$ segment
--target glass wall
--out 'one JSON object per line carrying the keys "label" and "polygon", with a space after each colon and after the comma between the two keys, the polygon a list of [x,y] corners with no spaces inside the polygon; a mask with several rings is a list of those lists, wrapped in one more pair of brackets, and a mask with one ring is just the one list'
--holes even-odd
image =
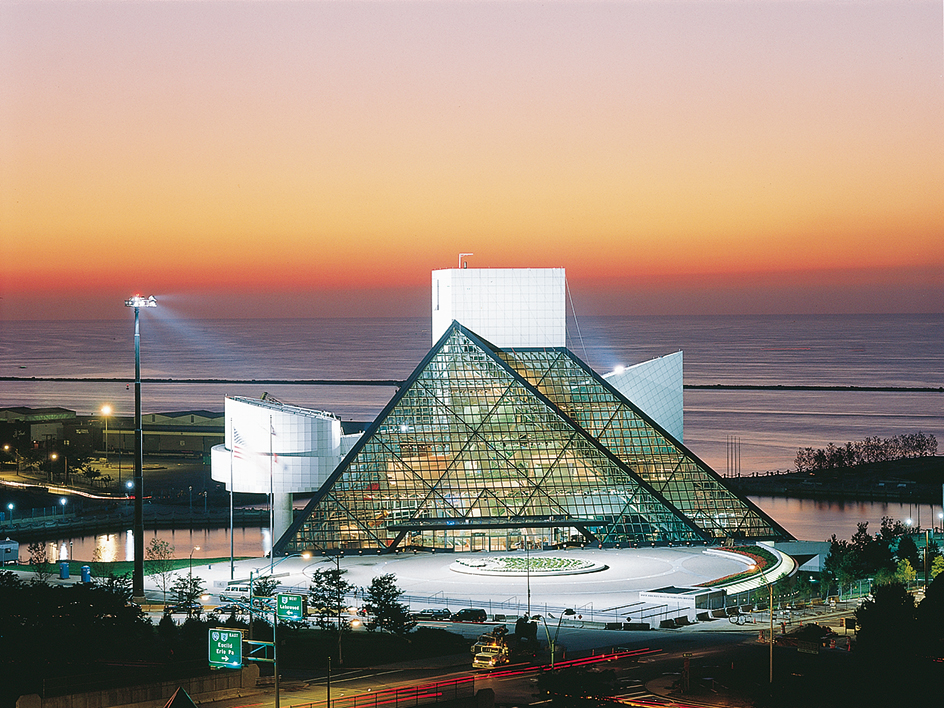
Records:
{"label": "glass wall", "polygon": [[701,466],[563,349],[512,351],[496,350],[456,323],[441,346],[433,350],[333,475],[329,489],[297,525],[287,548],[298,550],[412,547],[462,551],[554,546],[572,542],[613,544],[697,542],[738,532],[776,536],[777,532]]}

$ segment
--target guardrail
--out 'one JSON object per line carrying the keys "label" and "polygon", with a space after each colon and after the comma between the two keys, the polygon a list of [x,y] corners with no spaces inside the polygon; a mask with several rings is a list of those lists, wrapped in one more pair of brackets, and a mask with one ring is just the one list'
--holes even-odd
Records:
{"label": "guardrail", "polygon": [[329,704],[325,701],[302,704],[293,704],[290,708],[399,708],[403,706],[417,706],[474,697],[475,693],[474,686],[474,677],[470,676],[422,685],[390,689],[332,699]]}

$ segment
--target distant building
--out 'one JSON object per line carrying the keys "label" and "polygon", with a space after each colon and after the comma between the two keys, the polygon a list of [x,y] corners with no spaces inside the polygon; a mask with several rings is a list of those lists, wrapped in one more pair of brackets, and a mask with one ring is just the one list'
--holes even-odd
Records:
{"label": "distant building", "polygon": [[[3,444],[14,444],[21,453],[25,453],[27,447],[62,446],[87,454],[103,451],[132,454],[134,450],[134,421],[132,416],[109,416],[106,434],[104,418],[100,415],[85,416],[64,408],[47,408],[35,409],[18,407],[0,409],[0,430],[6,429]],[[146,414],[142,416],[144,453],[200,457],[208,456],[212,446],[223,441],[223,413],[201,410]]]}

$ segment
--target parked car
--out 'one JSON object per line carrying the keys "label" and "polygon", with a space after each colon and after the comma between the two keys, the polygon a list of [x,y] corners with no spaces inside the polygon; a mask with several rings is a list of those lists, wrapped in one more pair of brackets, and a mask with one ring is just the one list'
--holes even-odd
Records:
{"label": "parked car", "polygon": [[448,608],[427,608],[411,615],[411,619],[415,621],[448,621],[452,616],[452,614]]}
{"label": "parked car", "polygon": [[213,613],[221,616],[228,615],[233,613],[237,615],[243,614],[247,612],[245,607],[236,603],[219,604],[213,611]]}
{"label": "parked car", "polygon": [[188,603],[180,603],[164,607],[164,615],[183,614],[199,617],[203,612],[203,605],[196,601]]}
{"label": "parked car", "polygon": [[227,586],[219,595],[221,602],[236,602],[234,601],[244,602],[248,601],[250,593],[250,586],[247,584],[236,584]]}
{"label": "parked car", "polygon": [[474,608],[464,608],[453,614],[450,619],[454,622],[484,622],[487,618],[487,614],[484,609]]}

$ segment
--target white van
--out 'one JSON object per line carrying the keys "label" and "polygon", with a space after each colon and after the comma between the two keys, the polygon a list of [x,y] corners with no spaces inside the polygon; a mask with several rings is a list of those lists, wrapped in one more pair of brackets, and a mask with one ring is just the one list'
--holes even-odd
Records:
{"label": "white van", "polygon": [[250,594],[250,585],[248,584],[236,584],[230,585],[220,592],[220,602],[248,602]]}

